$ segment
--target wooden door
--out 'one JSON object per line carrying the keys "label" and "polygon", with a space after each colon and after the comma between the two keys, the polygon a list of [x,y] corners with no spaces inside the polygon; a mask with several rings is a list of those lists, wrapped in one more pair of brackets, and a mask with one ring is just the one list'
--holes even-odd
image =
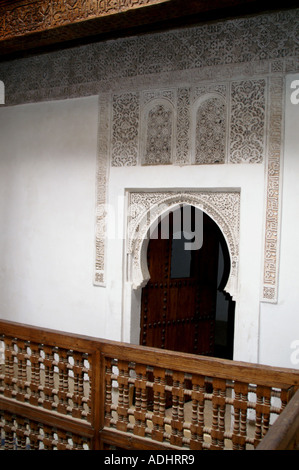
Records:
{"label": "wooden door", "polygon": [[[148,253],[148,266],[150,274],[150,281],[142,290],[140,344],[154,347],[199,354],[214,355],[214,343],[219,245],[220,230],[211,218],[203,213],[203,244],[200,250],[184,250],[185,241],[183,237],[179,240],[173,239],[173,217],[170,213],[169,222],[169,239],[163,239],[160,232],[156,238],[149,240]],[[197,209],[193,208],[193,214]]]}

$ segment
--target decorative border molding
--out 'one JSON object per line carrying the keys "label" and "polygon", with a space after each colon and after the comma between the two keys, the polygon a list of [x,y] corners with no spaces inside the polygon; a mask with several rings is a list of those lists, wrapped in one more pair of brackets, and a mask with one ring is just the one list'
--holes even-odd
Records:
{"label": "decorative border molding", "polygon": [[281,207],[281,194],[282,190],[281,175],[283,163],[282,144],[283,117],[284,101],[284,76],[270,77],[269,96],[269,119],[268,134],[269,138],[268,145],[268,154],[266,164],[266,192],[265,197],[266,201],[265,214],[264,257],[262,295],[262,301],[273,303],[277,303],[278,287],[279,255],[279,250]]}
{"label": "decorative border molding", "polygon": [[96,181],[96,210],[95,233],[95,263],[94,284],[98,286],[105,286],[106,284],[105,272],[106,260],[106,240],[107,218],[107,193],[109,177],[109,170],[110,162],[109,158],[110,148],[110,120],[111,112],[110,107],[111,99],[110,94],[104,94],[99,97],[99,112],[98,125],[98,149],[97,158]]}
{"label": "decorative border molding", "polygon": [[172,210],[183,205],[191,205],[207,213],[217,224],[220,228],[226,240],[230,254],[231,268],[229,278],[225,290],[235,299],[238,291],[239,239],[240,197],[240,192],[237,190],[230,190],[192,191],[188,190],[170,191],[136,191],[128,192],[128,213],[127,236],[127,253],[129,257],[128,281],[131,282],[134,289],[141,287],[148,281],[149,277],[146,255],[149,231],[158,219]]}

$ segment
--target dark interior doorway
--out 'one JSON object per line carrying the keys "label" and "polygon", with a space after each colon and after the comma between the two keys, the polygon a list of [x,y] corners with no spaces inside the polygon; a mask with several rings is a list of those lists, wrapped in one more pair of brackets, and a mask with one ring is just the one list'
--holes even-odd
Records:
{"label": "dark interior doorway", "polygon": [[[207,214],[192,206],[184,206],[172,212],[159,222],[149,241],[147,257],[150,280],[142,290],[140,344],[165,349],[232,359],[233,353],[234,319],[235,303],[229,294],[224,293],[224,288],[228,279],[230,270],[230,258],[227,244],[219,227]],[[186,212],[188,217],[186,225]]]}

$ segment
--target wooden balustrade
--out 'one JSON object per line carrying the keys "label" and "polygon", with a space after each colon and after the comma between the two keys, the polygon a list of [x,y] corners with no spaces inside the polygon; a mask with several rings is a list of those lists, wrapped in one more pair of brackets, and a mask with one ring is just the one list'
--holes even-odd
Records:
{"label": "wooden balustrade", "polygon": [[[299,395],[294,396],[296,413],[291,413],[288,404],[299,386],[299,371],[205,357],[137,346],[37,328],[0,320],[0,413],[1,449],[145,449],[152,450],[253,449],[268,446],[278,447],[280,423],[287,415],[288,448],[295,447],[299,426],[298,419]],[[274,432],[275,438],[268,440]]]}

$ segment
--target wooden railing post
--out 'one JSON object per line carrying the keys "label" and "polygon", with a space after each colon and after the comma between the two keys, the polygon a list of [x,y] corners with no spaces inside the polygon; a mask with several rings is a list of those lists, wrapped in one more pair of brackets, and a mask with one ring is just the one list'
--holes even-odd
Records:
{"label": "wooden railing post", "polygon": [[103,427],[104,402],[103,379],[102,363],[101,358],[101,352],[99,348],[93,353],[92,368],[92,411],[92,424],[94,432],[93,445],[93,450],[98,450],[102,449],[101,437],[100,434]]}

